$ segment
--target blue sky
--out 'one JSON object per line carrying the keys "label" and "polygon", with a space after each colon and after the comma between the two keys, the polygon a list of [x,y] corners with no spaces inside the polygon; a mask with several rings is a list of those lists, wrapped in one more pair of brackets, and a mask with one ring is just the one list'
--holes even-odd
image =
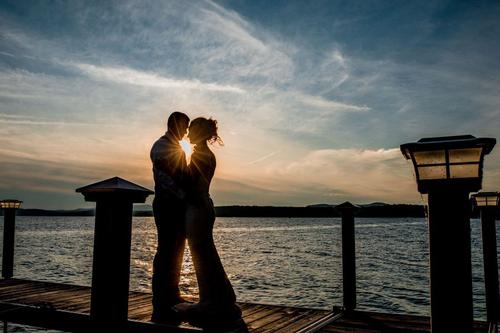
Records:
{"label": "blue sky", "polygon": [[[1,1],[0,14],[0,197],[24,199],[26,207],[69,208],[87,206],[73,189],[92,182],[117,175],[151,188],[153,184],[149,159],[150,145],[163,133],[170,111],[182,110],[192,117],[207,116],[217,119],[225,146],[213,148],[219,162],[211,192],[216,204],[302,205],[316,203],[362,202],[421,202],[410,167],[399,151],[399,145],[422,137],[462,134],[498,137],[500,124],[500,3],[481,1],[63,1]],[[484,189],[500,189],[500,155],[496,149],[485,161]]]}

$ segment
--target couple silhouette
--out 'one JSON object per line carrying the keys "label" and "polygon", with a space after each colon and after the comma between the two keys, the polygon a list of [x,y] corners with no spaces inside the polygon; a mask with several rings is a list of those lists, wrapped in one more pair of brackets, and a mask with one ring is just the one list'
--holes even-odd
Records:
{"label": "couple silhouette", "polygon": [[[153,144],[150,155],[152,161],[155,186],[155,197],[153,201],[153,209],[158,239],[157,251],[154,258],[152,283],[153,299],[153,308],[152,321],[171,324],[178,324],[184,320],[201,327],[213,327],[226,324],[231,325],[241,322],[241,310],[236,304],[236,297],[231,284],[225,272],[213,240],[213,228],[215,220],[214,206],[209,194],[209,188],[216,166],[216,159],[208,144],[222,141],[217,132],[217,121],[212,119],[198,118],[191,121],[185,113],[175,112],[168,117],[167,132]],[[179,287],[180,275],[186,240],[187,239],[195,270],[199,291],[199,303],[189,303],[181,297]],[[189,165],[180,143],[189,130],[188,138],[194,148]]]}

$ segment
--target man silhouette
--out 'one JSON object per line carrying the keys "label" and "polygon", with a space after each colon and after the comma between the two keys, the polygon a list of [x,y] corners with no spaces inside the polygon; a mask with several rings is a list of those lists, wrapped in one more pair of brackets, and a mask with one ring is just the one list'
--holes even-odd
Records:
{"label": "man silhouette", "polygon": [[153,210],[155,222],[157,228],[158,244],[153,264],[152,290],[153,294],[153,312],[151,320],[158,322],[176,322],[176,316],[171,307],[183,301],[178,287],[185,245],[185,201],[186,191],[185,187],[187,168],[186,156],[181,147],[179,142],[186,134],[189,123],[189,118],[186,114],[179,112],[173,112],[168,119],[168,131],[153,144],[150,155],[153,166],[153,172],[155,184],[155,197],[153,201]]}

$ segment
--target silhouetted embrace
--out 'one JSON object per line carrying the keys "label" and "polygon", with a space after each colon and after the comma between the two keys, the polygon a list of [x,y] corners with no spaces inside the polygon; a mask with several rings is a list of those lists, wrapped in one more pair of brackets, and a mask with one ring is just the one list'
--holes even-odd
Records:
{"label": "silhouetted embrace", "polygon": [[[209,193],[210,185],[216,166],[215,156],[207,144],[221,142],[217,130],[217,122],[211,119],[197,118],[190,123],[188,137],[194,148],[190,163],[186,165],[185,155],[179,142],[185,134],[189,120],[185,114],[175,112],[169,117],[167,133],[154,144],[151,152],[156,194],[153,204],[154,214],[158,232],[158,249],[154,260],[153,283],[153,321],[175,324],[185,319],[192,324],[206,328],[213,328],[221,332],[226,328],[244,325],[241,319],[241,310],[236,304],[236,296],[224,269],[214,243],[213,230],[215,219],[215,212],[213,203]],[[195,269],[199,290],[199,302],[194,304],[184,301],[180,295],[178,286],[186,237],[188,242]]]}

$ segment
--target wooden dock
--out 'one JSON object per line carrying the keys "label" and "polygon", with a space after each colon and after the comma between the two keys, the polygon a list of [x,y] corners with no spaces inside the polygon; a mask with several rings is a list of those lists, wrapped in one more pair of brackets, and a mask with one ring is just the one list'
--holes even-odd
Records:
{"label": "wooden dock", "polygon": [[[236,330],[233,332],[286,333],[309,333],[316,332],[329,333],[352,332],[372,333],[379,332],[429,332],[429,317],[356,311],[347,313],[339,309],[331,311],[271,305],[244,303],[239,303],[243,311],[243,318],[246,325],[245,329]],[[90,318],[90,287],[16,279],[0,279],[0,320],[35,326],[74,332],[88,332],[92,330],[92,324]],[[126,325],[126,332],[202,332],[202,330],[184,323],[177,327],[158,324],[150,322],[151,312],[151,293],[130,291],[129,296],[129,319]],[[475,332],[488,332],[488,325],[484,322],[475,322]]]}

